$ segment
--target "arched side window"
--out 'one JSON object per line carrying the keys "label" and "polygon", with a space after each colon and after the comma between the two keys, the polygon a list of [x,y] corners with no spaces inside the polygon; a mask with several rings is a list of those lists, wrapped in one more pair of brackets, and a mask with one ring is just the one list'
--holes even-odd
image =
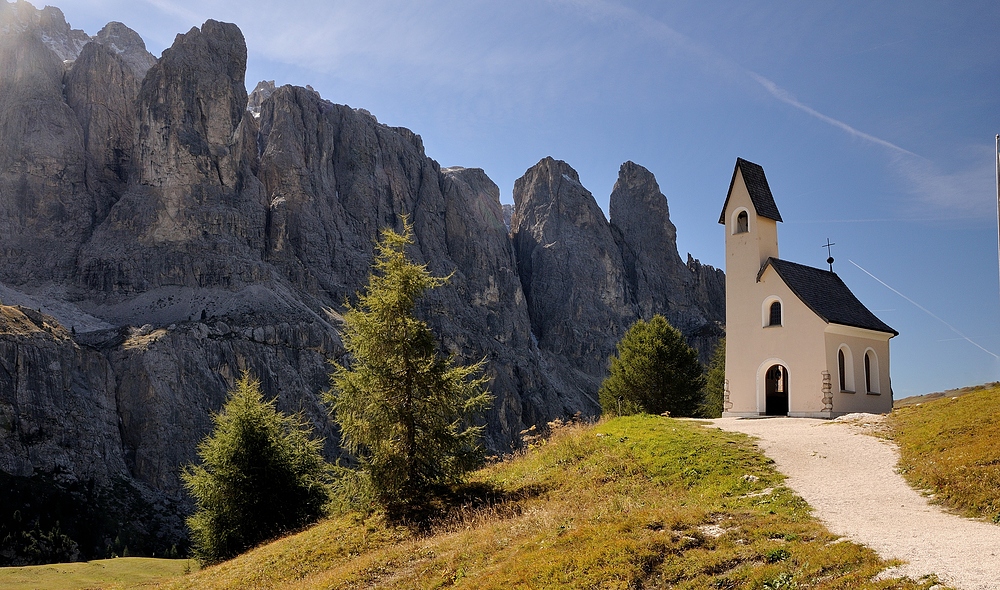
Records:
{"label": "arched side window", "polygon": [[778,327],[783,326],[783,312],[782,301],[776,296],[772,296],[765,299],[762,306],[762,327]]}
{"label": "arched side window", "polygon": [[732,219],[731,234],[747,233],[749,230],[749,216],[746,208],[739,208],[734,214]]}
{"label": "arched side window", "polygon": [[866,393],[873,394],[880,394],[879,383],[878,359],[874,350],[870,348],[865,352],[864,363]]}
{"label": "arched side window", "polygon": [[854,370],[853,357],[849,348],[846,344],[842,344],[838,351],[838,367],[840,391],[853,393],[855,391],[854,378]]}

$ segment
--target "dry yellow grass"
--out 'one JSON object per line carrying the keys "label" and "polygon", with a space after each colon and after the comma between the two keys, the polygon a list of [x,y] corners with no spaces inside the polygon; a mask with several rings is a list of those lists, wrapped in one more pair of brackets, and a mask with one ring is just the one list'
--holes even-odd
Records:
{"label": "dry yellow grass", "polygon": [[873,580],[888,565],[868,549],[834,537],[813,518],[807,505],[782,484],[782,478],[744,436],[725,433],[690,422],[647,416],[616,419],[593,427],[578,426],[561,429],[550,441],[529,453],[476,472],[472,483],[493,492],[488,502],[473,494],[468,502],[435,522],[429,533],[388,526],[380,515],[347,514],[259,548],[230,561],[163,584],[161,588],[508,588],[620,588],[657,587],[694,588],[927,588],[933,581]]}
{"label": "dry yellow grass", "polygon": [[930,491],[935,500],[968,516],[984,518],[1000,524],[1000,447],[995,443],[1000,437],[1000,387],[995,384],[989,388],[896,409],[889,418],[890,435],[898,444],[901,452],[900,471],[915,488]]}

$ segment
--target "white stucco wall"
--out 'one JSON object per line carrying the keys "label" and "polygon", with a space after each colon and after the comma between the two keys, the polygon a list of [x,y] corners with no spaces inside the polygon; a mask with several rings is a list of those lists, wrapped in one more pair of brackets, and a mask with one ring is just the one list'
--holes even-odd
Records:
{"label": "white stucco wall", "polygon": [[[891,386],[889,379],[889,334],[826,323],[801,301],[769,266],[757,280],[760,269],[769,257],[778,257],[777,221],[757,216],[739,168],[724,212],[726,248],[726,382],[729,405],[725,415],[761,415],[765,413],[765,372],[774,364],[781,364],[788,372],[789,415],[830,417],[858,411],[881,413],[890,411],[892,406]],[[842,344],[849,347],[853,369],[855,393],[840,390],[837,351]],[[878,359],[876,395],[864,391],[864,353],[870,349]],[[783,319],[781,326],[767,326],[768,310],[766,305],[774,297],[782,303]],[[828,372],[833,407],[831,412],[824,407],[824,371]],[[748,212],[748,232],[735,233],[737,214],[744,210]]]}

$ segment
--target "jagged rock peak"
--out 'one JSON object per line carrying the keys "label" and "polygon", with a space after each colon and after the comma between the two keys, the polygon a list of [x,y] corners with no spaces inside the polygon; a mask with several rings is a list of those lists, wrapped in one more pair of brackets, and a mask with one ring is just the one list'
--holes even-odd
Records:
{"label": "jagged rock peak", "polygon": [[592,194],[580,184],[577,172],[565,162],[548,157],[540,161],[515,182],[514,192],[515,210],[512,220],[512,239],[533,332],[543,354],[552,355],[552,364],[561,374],[556,376],[568,385],[564,390],[579,392],[571,402],[584,411],[597,411],[598,403],[586,396],[595,391],[606,374],[607,358],[619,337],[635,319],[636,314],[628,296],[621,256],[608,223]]}
{"label": "jagged rock peak", "polygon": [[120,22],[114,21],[109,23],[94,36],[93,40],[107,47],[119,55],[132,70],[135,74],[137,79],[141,80],[147,72],[157,61],[155,57],[147,51],[144,41],[136,32]]}
{"label": "jagged rock peak", "polygon": [[71,29],[60,9],[52,6],[47,6],[40,10],[24,0],[11,3],[0,0],[0,34],[14,34],[26,31],[36,31],[42,41],[64,62],[75,60],[85,44],[91,41],[91,37],[81,30]]}
{"label": "jagged rock peak", "polygon": [[247,109],[256,118],[260,118],[261,106],[265,100],[273,94],[276,88],[274,79],[270,81],[260,81],[249,95]]}
{"label": "jagged rock peak", "polygon": [[0,34],[14,34],[31,31],[68,66],[78,59],[85,45],[93,41],[107,46],[122,57],[140,80],[157,59],[146,50],[143,40],[137,33],[120,22],[112,22],[107,25],[96,35],[92,37],[82,30],[70,28],[61,9],[51,6],[47,6],[40,10],[24,0],[11,3],[0,0]]}
{"label": "jagged rock peak", "polygon": [[[151,69],[143,81],[139,99],[140,107],[141,183],[160,187],[167,183],[188,185],[203,181],[206,172],[224,186],[234,187],[240,139],[236,131],[244,119],[248,98],[244,83],[247,55],[245,39],[236,24],[207,20],[200,29],[194,26],[187,34],[178,34],[172,46],[164,51],[160,59]],[[168,132],[160,133],[164,123]],[[183,146],[183,153],[175,146]]]}
{"label": "jagged rock peak", "polygon": [[634,246],[641,247],[651,245],[665,255],[669,255],[681,262],[676,252],[676,229],[669,217],[668,203],[653,174],[643,166],[627,161],[620,168],[619,175],[610,197],[609,206],[610,223],[620,229],[627,236],[631,234],[636,237]]}
{"label": "jagged rock peak", "polygon": [[630,161],[621,166],[618,179],[611,194],[609,206],[611,227],[621,253],[630,294],[642,318],[648,319],[655,314],[662,314],[687,337],[689,343],[698,348],[703,360],[709,357],[721,332],[720,324],[724,321],[724,289],[719,288],[717,270],[699,263],[685,264],[680,257],[676,245],[676,228],[670,220],[667,200],[652,173],[643,167]]}

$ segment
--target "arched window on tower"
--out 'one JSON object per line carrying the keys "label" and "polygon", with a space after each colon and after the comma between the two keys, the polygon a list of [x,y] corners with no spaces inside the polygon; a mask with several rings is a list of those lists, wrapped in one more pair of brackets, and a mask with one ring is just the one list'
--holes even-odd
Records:
{"label": "arched window on tower", "polygon": [[768,326],[782,326],[782,321],[781,304],[779,301],[775,301],[770,305],[769,320]]}
{"label": "arched window on tower", "polygon": [[745,211],[741,211],[738,215],[736,220],[736,224],[735,233],[744,233],[748,232],[748,213]]}

